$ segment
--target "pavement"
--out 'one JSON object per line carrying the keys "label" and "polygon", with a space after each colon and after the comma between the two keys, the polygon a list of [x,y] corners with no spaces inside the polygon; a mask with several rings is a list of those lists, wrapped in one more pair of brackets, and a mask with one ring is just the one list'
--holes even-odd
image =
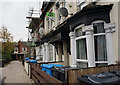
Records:
{"label": "pavement", "polygon": [[28,84],[32,85],[32,84],[31,80],[25,71],[23,65],[22,67],[22,63],[18,61],[11,61],[13,62],[9,62],[11,63],[6,66],[2,68],[1,67],[0,69],[2,69],[2,82],[4,85],[8,84],[6,85],[11,84],[11,85],[14,84],[21,84],[19,85],[24,84]]}

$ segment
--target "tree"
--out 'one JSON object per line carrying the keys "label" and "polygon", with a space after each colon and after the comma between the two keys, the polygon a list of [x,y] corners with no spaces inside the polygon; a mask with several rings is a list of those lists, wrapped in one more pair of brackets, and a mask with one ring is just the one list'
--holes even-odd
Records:
{"label": "tree", "polygon": [[13,51],[14,47],[13,42],[12,44],[13,38],[14,37],[12,37],[10,32],[8,31],[6,27],[3,26],[1,30],[0,31],[0,39],[2,43],[2,56],[4,60],[6,63],[10,61],[12,58],[11,59]]}

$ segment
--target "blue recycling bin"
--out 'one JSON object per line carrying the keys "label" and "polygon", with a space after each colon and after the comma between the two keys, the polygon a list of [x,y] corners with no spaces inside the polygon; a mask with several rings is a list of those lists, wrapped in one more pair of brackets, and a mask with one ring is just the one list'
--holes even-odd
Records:
{"label": "blue recycling bin", "polygon": [[44,66],[46,69],[46,73],[50,75],[50,76],[54,76],[53,75],[51,68],[54,66],[58,67],[62,67],[62,65],[58,64],[47,64]]}
{"label": "blue recycling bin", "polygon": [[50,75],[51,76],[53,76],[53,74],[51,70],[51,68],[56,64],[47,64],[46,67],[46,73]]}
{"label": "blue recycling bin", "polygon": [[26,56],[25,60],[29,60],[28,56],[27,58]]}
{"label": "blue recycling bin", "polygon": [[48,64],[42,64],[41,67],[42,67],[42,71],[46,71],[46,65]]}
{"label": "blue recycling bin", "polygon": [[25,59],[25,62],[28,62],[29,60],[29,58],[27,56]]}
{"label": "blue recycling bin", "polygon": [[58,64],[54,64],[54,66],[58,67],[62,67],[63,65]]}
{"label": "blue recycling bin", "polygon": [[27,60],[31,63],[37,63],[37,60]]}

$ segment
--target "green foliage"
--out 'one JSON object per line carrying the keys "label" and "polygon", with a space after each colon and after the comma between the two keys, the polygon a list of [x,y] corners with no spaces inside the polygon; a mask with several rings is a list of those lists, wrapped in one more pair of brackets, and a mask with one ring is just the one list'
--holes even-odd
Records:
{"label": "green foliage", "polygon": [[2,58],[3,58],[5,63],[7,63],[12,60],[12,55],[14,47],[14,44],[12,43],[13,37],[12,38],[10,31],[9,33],[5,27],[2,27],[2,30],[0,32],[0,38],[2,42]]}

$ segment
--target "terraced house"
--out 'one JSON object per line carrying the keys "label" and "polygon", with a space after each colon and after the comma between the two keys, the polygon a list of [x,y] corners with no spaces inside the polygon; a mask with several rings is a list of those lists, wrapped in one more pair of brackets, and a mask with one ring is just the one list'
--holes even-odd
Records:
{"label": "terraced house", "polygon": [[[30,19],[30,23],[28,29],[31,34],[31,36],[29,39],[32,45],[31,51],[31,57],[33,57],[37,59],[38,60],[36,64],[28,64],[28,62],[25,62],[27,66],[28,70],[28,72],[27,72],[33,80],[37,83],[62,83],[60,84],[67,83],[82,83],[77,80],[81,77],[80,81],[84,80],[88,78],[89,81],[94,82],[91,80],[100,80],[99,78],[99,74],[97,73],[101,73],[100,76],[105,75],[109,76],[109,72],[113,71],[119,71],[120,69],[119,65],[120,61],[119,44],[120,38],[119,40],[120,18],[120,1],[108,2],[106,2],[102,0],[93,0],[91,3],[91,0],[74,0],[74,2],[69,0],[50,0],[50,2],[43,2],[41,10],[41,14],[39,18],[33,17],[26,17]],[[53,70],[54,75],[50,74],[42,68],[43,64],[51,65],[51,63],[55,65],[57,63],[62,64],[63,66],[61,72],[60,69],[59,67],[58,74],[55,75]],[[91,75],[95,74],[98,76],[92,76],[94,77],[89,76],[89,78],[85,76],[81,76],[84,75]],[[64,69],[68,67],[63,67],[66,66],[70,66],[70,68],[68,69]],[[50,70],[51,68],[46,66],[47,67],[45,68]],[[103,73],[103,72],[107,72],[108,73]],[[109,80],[107,76],[106,79],[107,79]],[[108,80],[105,80],[102,82],[106,81]],[[56,72],[57,74],[57,69]],[[119,78],[118,81],[120,80]],[[110,81],[113,83],[111,80]]]}
{"label": "terraced house", "polygon": [[36,56],[38,53],[41,57],[43,62],[56,61],[64,61],[62,65],[69,65],[75,67],[81,67],[81,68],[85,67],[89,67],[104,66],[112,64],[119,63],[120,59],[118,56],[120,55],[119,50],[119,45],[118,47],[119,40],[118,36],[119,36],[120,19],[119,14],[120,16],[120,2],[104,2],[101,0],[96,0],[92,2],[88,0],[87,1],[81,0],[77,0],[74,2],[67,0],[55,0],[57,1],[43,2],[43,3],[41,11],[42,11],[40,18],[36,19],[32,18],[32,20],[29,26],[29,29],[32,29],[32,33],[36,33],[37,38],[36,43],[37,47],[35,47],[36,49]]}

